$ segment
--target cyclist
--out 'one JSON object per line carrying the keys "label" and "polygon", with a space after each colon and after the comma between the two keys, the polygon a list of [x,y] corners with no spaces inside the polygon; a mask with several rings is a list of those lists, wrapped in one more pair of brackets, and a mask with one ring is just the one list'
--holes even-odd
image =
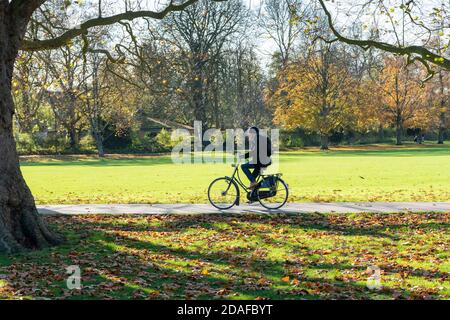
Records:
{"label": "cyclist", "polygon": [[[261,168],[265,168],[271,165],[272,146],[270,138],[260,132],[259,128],[255,127],[250,127],[246,133],[249,139],[250,151],[244,154],[244,158],[247,159],[251,158],[250,161],[241,165],[242,170],[251,182],[249,189],[253,190],[257,187],[258,183],[255,181],[261,172]],[[253,171],[249,170],[253,168]]]}

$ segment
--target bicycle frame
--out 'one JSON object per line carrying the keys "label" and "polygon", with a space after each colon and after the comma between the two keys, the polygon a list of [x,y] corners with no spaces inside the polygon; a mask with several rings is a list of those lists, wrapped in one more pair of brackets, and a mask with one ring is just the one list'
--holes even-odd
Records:
{"label": "bicycle frame", "polygon": [[[217,179],[213,181],[208,190],[208,197],[210,197],[209,191],[213,183],[214,183],[218,180],[224,179],[228,180],[228,185],[226,189],[221,192],[223,197],[227,194],[230,189],[233,183],[237,190],[236,201],[229,207],[230,208],[234,205],[240,206],[241,188],[247,193],[247,197],[250,203],[256,201],[252,199],[256,196],[253,193],[255,190],[248,188],[241,178],[239,172],[240,166],[241,168],[242,159],[239,159],[239,161],[231,166],[235,167],[234,168],[232,175]],[[259,174],[256,178],[258,185],[257,189],[261,189],[259,184],[267,178],[265,177],[276,176],[277,178],[275,186],[275,194],[272,195],[271,193],[274,186],[266,186],[262,187],[263,189],[268,187],[269,191],[263,190],[261,194],[262,198],[261,199],[269,198],[275,196],[277,192],[277,187],[280,179],[279,177],[283,174]],[[261,201],[258,192],[258,199],[263,206],[267,208]],[[287,185],[283,182],[286,186],[286,192],[288,195]],[[285,199],[282,205],[287,201]],[[214,203],[213,206],[218,208]],[[209,199],[212,204],[211,198]]]}
{"label": "bicycle frame", "polygon": [[235,182],[243,189],[247,192],[251,191],[250,190],[250,189],[246,187],[246,186],[242,181],[239,174],[239,169],[241,165],[241,161],[239,161],[236,165],[235,163],[235,168],[231,177],[226,176],[228,178]]}

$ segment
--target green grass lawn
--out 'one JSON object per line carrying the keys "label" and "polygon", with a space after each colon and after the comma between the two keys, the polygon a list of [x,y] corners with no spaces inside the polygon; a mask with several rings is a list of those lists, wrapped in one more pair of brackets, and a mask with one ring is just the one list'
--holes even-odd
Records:
{"label": "green grass lawn", "polygon": [[[449,232],[450,214],[409,214],[370,214],[336,215],[305,214],[294,216],[272,215],[259,215],[119,216],[93,216],[47,217],[48,222],[67,237],[67,243],[58,247],[12,256],[0,256],[0,299],[94,299],[306,299],[450,299],[450,263]],[[82,290],[68,290],[66,286],[66,268],[70,265],[78,265],[81,269]],[[382,288],[373,291],[366,287],[368,275],[366,271],[369,266],[380,267]]]}
{"label": "green grass lawn", "polygon": [[[450,144],[443,146],[432,145],[419,147],[413,145],[401,147],[375,146],[336,149],[329,152],[321,152],[314,150],[281,153],[280,169],[289,185],[291,193],[289,201],[450,201]],[[39,204],[114,203],[207,203],[206,191],[209,184],[214,178],[231,174],[232,168],[224,164],[198,164],[174,165],[169,156],[160,157],[114,157],[103,159],[84,157],[46,158],[29,158],[21,163],[25,177]]]}

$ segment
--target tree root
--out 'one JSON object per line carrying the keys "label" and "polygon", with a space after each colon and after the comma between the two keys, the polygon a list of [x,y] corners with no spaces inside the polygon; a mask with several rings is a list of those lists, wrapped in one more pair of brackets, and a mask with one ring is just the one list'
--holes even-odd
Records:
{"label": "tree root", "polygon": [[36,207],[33,205],[24,206],[22,205],[17,208],[5,205],[0,205],[0,253],[7,254],[15,253],[29,249],[40,249],[51,246],[60,244],[65,240],[62,236],[49,230],[48,226],[38,214]]}

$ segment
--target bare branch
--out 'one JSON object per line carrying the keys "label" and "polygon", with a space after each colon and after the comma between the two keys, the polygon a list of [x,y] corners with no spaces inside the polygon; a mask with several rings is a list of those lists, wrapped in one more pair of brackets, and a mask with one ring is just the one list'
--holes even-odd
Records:
{"label": "bare branch", "polygon": [[[182,10],[198,1],[199,0],[188,0],[180,4],[174,4],[172,0],[169,5],[162,11],[129,11],[119,14],[107,17],[99,17],[91,19],[72,29],[68,30],[61,35],[52,39],[38,40],[23,40],[22,43],[21,50],[28,51],[37,51],[57,48],[68,44],[72,39],[87,33],[89,29],[94,27],[111,25],[123,21],[131,21],[138,18],[149,18],[161,20],[169,14],[169,13]],[[215,2],[226,1],[224,0],[210,0]],[[32,1],[35,2],[45,2],[42,0],[40,1]],[[28,2],[26,1],[16,1],[19,2]]]}
{"label": "bare branch", "polygon": [[385,42],[370,40],[360,40],[347,38],[338,32],[333,23],[333,19],[324,2],[324,0],[319,0],[319,2],[326,15],[331,31],[338,40],[345,43],[358,46],[364,49],[375,48],[388,52],[409,57],[409,59],[414,59],[423,63],[432,77],[434,73],[432,73],[429,63],[439,66],[447,70],[450,70],[450,60],[441,55],[434,53],[422,46],[396,46]]}

